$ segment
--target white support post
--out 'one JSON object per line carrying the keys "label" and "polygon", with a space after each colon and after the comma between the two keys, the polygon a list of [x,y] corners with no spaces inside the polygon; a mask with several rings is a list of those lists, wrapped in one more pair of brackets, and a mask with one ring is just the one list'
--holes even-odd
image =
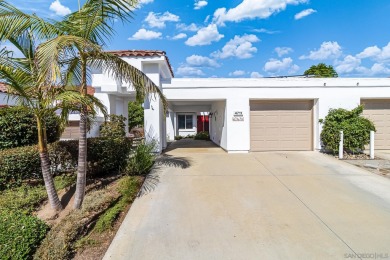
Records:
{"label": "white support post", "polygon": [[375,159],[375,133],[374,131],[370,131],[370,159]]}
{"label": "white support post", "polygon": [[340,136],[339,151],[339,159],[343,159],[343,141],[344,137],[343,135],[343,131],[340,131]]}

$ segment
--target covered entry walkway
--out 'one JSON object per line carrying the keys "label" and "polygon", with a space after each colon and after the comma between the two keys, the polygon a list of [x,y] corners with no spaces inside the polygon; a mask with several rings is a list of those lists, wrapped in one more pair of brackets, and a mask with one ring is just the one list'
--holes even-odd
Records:
{"label": "covered entry walkway", "polygon": [[221,148],[212,142],[210,141],[199,140],[195,140],[191,138],[187,138],[177,141],[171,142],[168,146],[165,152],[169,153],[170,154],[191,153],[225,153],[225,151]]}

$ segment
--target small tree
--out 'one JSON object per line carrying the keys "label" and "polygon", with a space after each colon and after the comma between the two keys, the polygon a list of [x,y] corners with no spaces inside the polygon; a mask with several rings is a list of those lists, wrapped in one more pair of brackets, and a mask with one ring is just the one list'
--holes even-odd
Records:
{"label": "small tree", "polygon": [[129,102],[128,105],[128,117],[129,131],[135,127],[143,127],[144,123],[144,108],[143,108],[141,103],[139,102]]}
{"label": "small tree", "polygon": [[334,66],[323,64],[325,63],[320,63],[317,65],[312,65],[309,69],[304,72],[304,75],[314,75],[315,77],[322,78],[335,78],[339,76],[333,67]]}
{"label": "small tree", "polygon": [[100,136],[105,137],[116,138],[125,137],[126,133],[125,128],[125,124],[126,118],[124,117],[125,116],[112,114],[113,115],[109,115],[109,121],[104,122],[100,127]]}
{"label": "small tree", "polygon": [[331,150],[336,153],[339,149],[340,135],[340,131],[343,131],[344,135],[344,146],[345,150],[353,153],[362,151],[369,142],[370,136],[370,131],[375,131],[375,126],[369,119],[365,118],[361,115],[363,111],[363,106],[359,106],[351,111],[342,108],[336,109],[331,109],[325,119],[326,120],[320,120],[320,123],[323,123],[323,129],[321,133],[321,140],[326,149]]}

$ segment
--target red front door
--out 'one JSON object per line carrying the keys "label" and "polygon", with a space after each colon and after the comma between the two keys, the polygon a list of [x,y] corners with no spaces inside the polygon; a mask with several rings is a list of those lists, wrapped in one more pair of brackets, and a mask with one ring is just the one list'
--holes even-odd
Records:
{"label": "red front door", "polygon": [[204,131],[209,132],[209,118],[206,114],[205,116],[197,116],[197,130],[198,134],[199,132],[203,132]]}

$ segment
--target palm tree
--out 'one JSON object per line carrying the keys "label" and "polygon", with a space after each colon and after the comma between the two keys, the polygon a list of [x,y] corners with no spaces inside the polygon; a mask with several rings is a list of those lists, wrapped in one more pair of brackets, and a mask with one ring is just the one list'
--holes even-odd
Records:
{"label": "palm tree", "polygon": [[18,33],[8,35],[6,39],[9,41],[22,53],[23,57],[19,58],[13,57],[12,53],[3,48],[0,52],[0,81],[8,86],[10,91],[15,97],[20,105],[32,111],[36,117],[38,133],[38,147],[41,163],[42,173],[50,204],[53,209],[57,210],[61,210],[62,206],[55,188],[53,178],[50,171],[50,165],[46,135],[45,117],[50,114],[60,111],[60,119],[62,124],[66,123],[69,112],[78,109],[79,104],[91,107],[97,104],[102,110],[105,107],[93,97],[88,95],[80,95],[76,88],[72,88],[66,89],[60,85],[54,84],[61,81],[51,81],[42,73],[44,73],[37,58],[37,46],[31,29],[28,28],[23,31],[18,31]]}
{"label": "palm tree", "polygon": [[[138,99],[143,99],[147,93],[155,93],[160,96],[165,107],[166,100],[159,88],[141,71],[114,55],[103,51],[100,46],[105,46],[105,41],[110,39],[115,32],[112,27],[114,22],[118,20],[123,22],[128,21],[132,18],[132,12],[138,3],[138,0],[87,0],[81,9],[77,12],[71,14],[62,21],[54,25],[64,34],[41,45],[42,54],[41,65],[46,67],[46,71],[47,75],[51,75],[53,80],[60,76],[61,67],[67,67],[67,78],[77,83],[80,87],[80,92],[84,97],[87,93],[87,82],[90,75],[90,68],[98,68],[120,82],[131,82],[136,90]],[[87,124],[88,110],[84,105],[80,112],[80,131],[79,148],[78,167],[76,191],[74,203],[74,208],[79,209],[81,206],[85,195],[87,163]],[[68,60],[66,64],[62,64],[58,63],[60,57],[64,57]]]}

